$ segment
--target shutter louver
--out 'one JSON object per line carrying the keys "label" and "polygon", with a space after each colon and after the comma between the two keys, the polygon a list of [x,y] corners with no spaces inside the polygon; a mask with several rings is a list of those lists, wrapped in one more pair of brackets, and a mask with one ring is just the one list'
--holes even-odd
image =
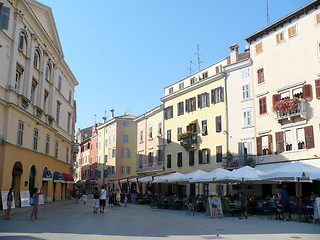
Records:
{"label": "shutter louver", "polygon": [[303,98],[311,98],[312,96],[312,88],[311,84],[306,84],[304,85],[303,86]]}
{"label": "shutter louver", "polygon": [[1,15],[0,24],[0,29],[8,30],[9,22],[10,12],[10,8],[2,6],[0,8],[0,17]]}
{"label": "shutter louver", "polygon": [[200,108],[202,108],[202,103],[201,94],[199,94],[198,97],[198,108],[202,109]]}
{"label": "shutter louver", "polygon": [[257,147],[257,155],[260,156],[262,155],[262,138],[261,137],[257,137],[256,139]]}
{"label": "shutter louver", "polygon": [[220,99],[221,97],[220,102],[224,102],[224,88],[222,87],[219,88],[220,94]]}
{"label": "shutter louver", "polygon": [[273,144],[272,139],[272,135],[270,135],[272,134],[268,135],[268,142],[269,154],[271,154],[273,150],[272,146]]}
{"label": "shutter louver", "polygon": [[319,99],[320,99],[320,79],[316,79],[315,82],[316,94],[316,98]]}
{"label": "shutter louver", "polygon": [[280,153],[284,152],[284,138],[282,130],[281,132],[276,132],[276,150],[279,154]]}
{"label": "shutter louver", "polygon": [[199,150],[198,154],[199,160],[199,164],[203,164],[202,155],[202,150]]}
{"label": "shutter louver", "polygon": [[306,148],[307,149],[313,148],[315,147],[314,142],[313,128],[312,124],[311,126],[308,126],[304,127],[305,136]]}

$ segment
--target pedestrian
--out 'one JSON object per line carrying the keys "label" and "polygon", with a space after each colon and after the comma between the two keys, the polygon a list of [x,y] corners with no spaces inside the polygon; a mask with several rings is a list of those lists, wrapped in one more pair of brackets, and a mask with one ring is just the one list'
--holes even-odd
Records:
{"label": "pedestrian", "polygon": [[86,204],[87,198],[87,193],[85,189],[83,189],[82,194],[83,205],[84,204]]}
{"label": "pedestrian", "polygon": [[8,193],[7,196],[6,202],[7,208],[4,216],[4,220],[8,220],[11,219],[10,216],[10,214],[13,202],[13,193],[14,189],[12,188],[10,188]]}
{"label": "pedestrian", "polygon": [[281,186],[278,187],[280,191],[278,193],[279,198],[279,202],[281,206],[281,212],[283,216],[282,220],[284,221],[288,221],[289,219],[289,198],[287,190],[285,188],[285,184],[283,187]]}
{"label": "pedestrian", "polygon": [[76,196],[75,195],[76,199],[76,203],[78,204],[78,200],[80,199],[81,193],[79,188],[76,188],[75,194]]}
{"label": "pedestrian", "polygon": [[114,204],[114,196],[112,191],[110,191],[109,194],[109,198],[108,203],[109,207],[112,207]]}
{"label": "pedestrian", "polygon": [[116,194],[116,205],[120,207],[121,207],[120,200],[121,200],[121,196],[119,191],[118,191],[114,194]]}
{"label": "pedestrian", "polygon": [[217,194],[215,193],[213,193],[212,196],[212,202],[211,200],[212,206],[212,218],[216,219],[218,214],[217,198]]}
{"label": "pedestrian", "polygon": [[39,192],[38,189],[39,188],[34,188],[34,192],[33,196],[34,200],[33,210],[30,217],[32,221],[33,220],[38,219],[37,215],[38,213],[39,200],[39,196],[43,194],[42,191],[42,187]]}
{"label": "pedestrian", "polygon": [[125,207],[127,207],[128,199],[127,193],[125,193],[124,201]]}
{"label": "pedestrian", "polygon": [[243,218],[247,219],[247,199],[244,194],[245,193],[241,192],[239,197],[240,209],[240,215],[239,219],[243,219]]}
{"label": "pedestrian", "polygon": [[104,213],[104,211],[106,204],[106,197],[107,199],[106,188],[105,190],[104,186],[101,186],[100,196],[99,199],[100,213]]}
{"label": "pedestrian", "polygon": [[98,188],[99,187],[95,187],[93,193],[93,208],[94,212],[92,213],[97,213],[97,209],[99,208],[99,200],[100,194]]}

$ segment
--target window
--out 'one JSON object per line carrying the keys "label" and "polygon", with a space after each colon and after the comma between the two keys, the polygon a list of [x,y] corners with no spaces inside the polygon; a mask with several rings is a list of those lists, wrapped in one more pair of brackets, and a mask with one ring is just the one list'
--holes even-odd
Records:
{"label": "window", "polygon": [[22,73],[18,71],[16,71],[16,74],[15,81],[14,89],[18,94],[20,90],[20,86],[21,78]]}
{"label": "window", "polygon": [[38,142],[39,132],[37,128],[34,128],[34,132],[33,145],[33,150],[36,151],[37,151],[38,146]]}
{"label": "window", "polygon": [[202,120],[201,124],[202,126],[202,136],[204,136],[208,135],[207,122],[207,120]]}
{"label": "window", "polygon": [[192,132],[197,133],[197,123],[195,122],[191,123],[187,126],[187,132]]}
{"label": "window", "polygon": [[8,30],[9,22],[10,13],[10,9],[11,8],[3,6],[0,2],[0,29]]}
{"label": "window", "polygon": [[192,112],[196,110],[196,97],[193,97],[185,100],[185,104],[186,112]]}
{"label": "window", "polygon": [[148,164],[151,165],[153,164],[153,160],[154,156],[153,158],[153,152],[149,152],[148,155]]}
{"label": "window", "polygon": [[51,73],[51,68],[49,64],[49,62],[46,66],[45,73],[45,79],[48,81],[52,80],[50,79]]}
{"label": "window", "polygon": [[115,158],[116,154],[116,149],[114,147],[112,150],[112,158]]}
{"label": "window", "polygon": [[164,110],[164,116],[165,114],[164,118],[167,119],[165,120],[173,118],[173,106],[168,106],[170,107],[166,107]]}
{"label": "window", "polygon": [[261,53],[263,50],[262,46],[262,42],[259,43],[258,42],[255,46],[255,50],[257,55],[258,54]]}
{"label": "window", "polygon": [[265,69],[261,68],[257,70],[258,82],[258,84],[260,84],[264,82],[265,82],[264,74],[264,70]]}
{"label": "window", "polygon": [[256,138],[257,144],[257,154],[258,156],[263,155],[270,155],[272,152],[272,135],[267,135],[259,137]]}
{"label": "window", "polygon": [[243,127],[248,127],[252,126],[252,118],[251,109],[246,109],[242,111],[243,115]]}
{"label": "window", "polygon": [[276,139],[276,149],[277,153],[281,153],[284,152],[284,134],[281,130],[281,132],[277,132],[275,133]]}
{"label": "window", "polygon": [[31,102],[34,104],[35,102],[35,96],[37,85],[37,81],[33,80],[32,83],[30,97]]}
{"label": "window", "polygon": [[113,134],[112,138],[113,136],[113,143],[116,143],[116,134]]}
{"label": "window", "polygon": [[45,90],[44,93],[43,108],[44,111],[46,111],[48,102],[48,98],[49,94],[47,90]]}
{"label": "window", "polygon": [[40,55],[39,50],[37,49],[35,49],[34,53],[34,57],[33,64],[34,68],[39,69]]}
{"label": "window", "polygon": [[131,156],[131,154],[130,149],[125,149],[127,148],[123,149],[122,150],[122,158],[130,158]]}
{"label": "window", "polygon": [[218,65],[220,66],[216,66],[215,70],[217,75],[219,73],[222,71],[222,65]]}
{"label": "window", "polygon": [[[139,143],[143,143],[143,130],[140,130],[139,139]],[[109,140],[109,142],[110,142],[110,141]]]}
{"label": "window", "polygon": [[223,87],[217,87],[219,88],[212,89],[211,92],[211,101],[213,104],[217,104],[217,103],[225,101],[224,100],[224,91]]}
{"label": "window", "polygon": [[153,130],[152,126],[149,126],[149,131],[148,136],[151,141],[153,138]]}
{"label": "window", "polygon": [[67,126],[67,132],[70,133],[71,121],[71,114],[72,113],[68,112]]}
{"label": "window", "polygon": [[190,79],[190,85],[192,85],[196,83],[197,79],[198,78],[194,77]]}
{"label": "window", "polygon": [[193,150],[191,151],[189,151],[189,166],[194,166],[195,158],[195,151]]}
{"label": "window", "polygon": [[143,166],[143,155],[142,154],[138,154],[138,166],[141,167]]}
{"label": "window", "polygon": [[59,124],[60,116],[60,112],[61,104],[58,100],[57,102],[56,111],[56,123]]}
{"label": "window", "polygon": [[280,31],[282,32],[276,34],[276,43],[278,44],[284,41],[284,31]]}
{"label": "window", "polygon": [[246,68],[242,70],[241,73],[241,77],[242,79],[246,78],[250,76],[250,73],[249,68]]}
{"label": "window", "polygon": [[207,72],[203,72],[202,75],[202,79],[204,79],[208,78],[208,72],[206,71]]}
{"label": "window", "polygon": [[288,28],[288,37],[291,38],[297,35],[296,26],[297,25],[294,25]]}
{"label": "window", "polygon": [[25,33],[21,32],[19,36],[19,43],[18,47],[20,51],[21,50],[23,53],[26,47],[25,44],[26,46],[26,38]]}
{"label": "window", "polygon": [[184,87],[184,83],[182,82],[183,83],[179,83],[179,90],[183,89]]}
{"label": "window", "polygon": [[130,174],[130,166],[122,166],[121,168],[122,174]]}
{"label": "window", "polygon": [[182,152],[178,152],[177,155],[177,167],[182,167]]}
{"label": "window", "polygon": [[45,153],[48,154],[49,154],[50,146],[50,135],[46,134],[46,142]]}
{"label": "window", "polygon": [[221,163],[222,161],[222,146],[216,146],[216,163]]}
{"label": "window", "polygon": [[208,197],[209,195],[209,184],[208,183],[204,183],[203,186],[203,192],[205,197]]}
{"label": "window", "polygon": [[124,127],[128,127],[129,125],[129,123],[128,122],[124,122]]}
{"label": "window", "polygon": [[19,119],[18,126],[18,135],[17,144],[21,146],[23,145],[23,138],[24,126],[24,122],[20,120]]}
{"label": "window", "polygon": [[284,135],[285,151],[289,151],[293,150],[292,147],[292,135],[291,137],[292,133],[290,129],[289,131],[285,131],[284,134]]}
{"label": "window", "polygon": [[161,164],[163,160],[162,159],[162,154],[163,156],[162,150],[158,149],[157,152],[157,161],[158,165],[160,162]]}
{"label": "window", "polygon": [[251,98],[250,89],[250,84],[243,84],[242,87],[242,98],[243,100],[247,100]]}
{"label": "window", "polygon": [[59,146],[58,141],[55,141],[55,158],[58,158],[58,148]]}
{"label": "window", "polygon": [[68,101],[71,105],[72,95],[72,91],[70,90],[69,89]]}
{"label": "window", "polygon": [[198,97],[198,108],[202,109],[201,108],[209,107],[209,93],[206,92],[206,93],[199,94]]}
{"label": "window", "polygon": [[184,114],[184,102],[182,102],[184,101],[180,102],[177,104],[177,108],[178,110],[177,115],[179,116]]}
{"label": "window", "polygon": [[57,88],[60,93],[61,91],[62,82],[62,78],[60,75],[58,78],[58,84]]}
{"label": "window", "polygon": [[128,134],[124,134],[123,138],[124,136],[124,143],[128,143],[129,142],[129,138]]}
{"label": "window", "polygon": [[173,92],[173,87],[170,87],[169,90],[169,94],[172,94]]}
{"label": "window", "polygon": [[177,129],[177,133],[178,139],[176,140],[180,141],[180,139],[179,135],[182,134],[182,127],[178,127]]}
{"label": "window", "polygon": [[161,135],[162,135],[162,124],[160,121],[158,124],[158,134]]}
{"label": "window", "polygon": [[221,116],[216,116],[215,118],[216,128],[216,132],[219,133],[222,131],[222,125]]}
{"label": "window", "polygon": [[315,19],[316,17],[316,25],[320,24],[320,13],[317,13]]}
{"label": "window", "polygon": [[315,147],[314,142],[313,126],[311,125],[312,126],[308,126],[304,127],[304,132],[306,145],[306,149],[314,148]]}
{"label": "window", "polygon": [[263,97],[259,98],[259,111],[260,115],[266,114],[267,112],[267,110],[266,97]]}
{"label": "window", "polygon": [[199,164],[207,164],[209,163],[210,155],[210,150],[208,149],[201,149],[203,150],[199,150]]}
{"label": "window", "polygon": [[167,143],[171,143],[171,129],[170,129],[168,130],[167,131]]}
{"label": "window", "polygon": [[171,168],[171,154],[168,154],[167,157],[167,168]]}

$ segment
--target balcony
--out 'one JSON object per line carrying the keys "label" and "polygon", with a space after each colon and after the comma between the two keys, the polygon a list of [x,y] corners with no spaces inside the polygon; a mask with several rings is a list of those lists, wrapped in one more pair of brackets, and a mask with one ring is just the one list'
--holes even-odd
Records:
{"label": "balcony", "polygon": [[193,132],[187,132],[178,135],[178,139],[180,140],[181,147],[182,146],[187,150],[185,151],[190,151],[194,149],[196,144],[197,144],[197,134]]}
{"label": "balcony", "polygon": [[278,121],[287,120],[292,121],[294,117],[299,117],[303,119],[306,119],[307,115],[307,104],[306,99],[292,100],[294,99],[288,99],[286,103],[286,105],[279,107],[276,110],[275,108],[276,114],[276,118]]}

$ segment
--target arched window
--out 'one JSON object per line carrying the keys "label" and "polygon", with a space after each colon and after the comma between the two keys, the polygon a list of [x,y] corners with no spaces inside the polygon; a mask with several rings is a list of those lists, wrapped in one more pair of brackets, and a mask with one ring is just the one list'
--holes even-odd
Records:
{"label": "arched window", "polygon": [[47,63],[46,68],[45,75],[45,79],[50,82],[51,78],[50,80],[51,72],[51,67],[49,63]]}
{"label": "arched window", "polygon": [[22,31],[19,35],[19,42],[18,46],[19,50],[23,52],[26,56],[27,42],[27,38],[25,33],[23,32]]}
{"label": "arched window", "polygon": [[40,59],[40,54],[38,49],[35,49],[34,54],[34,59],[33,64],[34,68],[39,69]]}

